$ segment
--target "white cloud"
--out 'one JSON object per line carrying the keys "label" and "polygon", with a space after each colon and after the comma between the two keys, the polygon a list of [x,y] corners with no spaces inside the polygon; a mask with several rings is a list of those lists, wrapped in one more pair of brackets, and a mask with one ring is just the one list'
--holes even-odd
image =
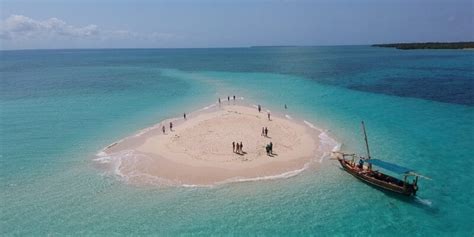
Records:
{"label": "white cloud", "polygon": [[38,20],[22,15],[12,15],[7,18],[0,21],[0,48],[44,48],[67,47],[166,47],[170,45],[174,45],[177,41],[183,41],[184,37],[172,33],[154,32],[140,33],[127,30],[113,30],[103,29],[94,24],[83,26],[76,26],[69,24],[62,20],[57,18],[51,18],[44,20]]}
{"label": "white cloud", "polygon": [[24,39],[48,37],[63,37],[86,38],[99,35],[100,31],[97,25],[93,25],[93,24],[82,27],[76,27],[56,18],[51,18],[43,21],[39,21],[22,15],[12,15],[0,23],[0,38],[5,39]]}

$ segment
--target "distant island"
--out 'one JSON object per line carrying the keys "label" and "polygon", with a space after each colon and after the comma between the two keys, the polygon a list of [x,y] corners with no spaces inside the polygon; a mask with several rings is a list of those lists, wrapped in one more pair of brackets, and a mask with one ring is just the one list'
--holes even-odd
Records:
{"label": "distant island", "polygon": [[374,47],[386,47],[400,49],[404,50],[417,49],[474,49],[474,42],[426,42],[422,43],[403,43],[381,44],[377,44],[371,45]]}

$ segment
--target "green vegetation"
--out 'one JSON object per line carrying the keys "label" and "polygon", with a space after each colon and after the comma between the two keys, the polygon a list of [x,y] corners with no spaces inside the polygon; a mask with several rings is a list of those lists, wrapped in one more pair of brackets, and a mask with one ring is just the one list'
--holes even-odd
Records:
{"label": "green vegetation", "polygon": [[427,42],[423,43],[404,43],[382,44],[375,44],[371,46],[378,47],[387,47],[401,49],[405,50],[414,49],[474,49],[474,42]]}

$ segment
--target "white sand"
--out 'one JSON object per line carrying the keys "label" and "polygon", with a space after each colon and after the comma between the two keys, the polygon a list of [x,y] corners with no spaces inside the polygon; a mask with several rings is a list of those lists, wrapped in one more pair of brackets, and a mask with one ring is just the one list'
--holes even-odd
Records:
{"label": "white sand", "polygon": [[[108,155],[118,154],[124,151],[132,151],[133,155],[122,159],[119,168],[121,174],[137,182],[152,178],[178,184],[201,185],[210,185],[235,179],[252,179],[267,176],[273,176],[301,169],[315,157],[319,158],[321,154],[318,150],[319,139],[312,129],[286,118],[272,117],[269,122],[266,111],[259,113],[256,108],[234,105],[223,106],[219,110],[192,116],[188,115],[188,119],[175,126],[173,131],[169,131],[169,121],[163,122],[166,126],[166,134],[162,135],[161,124],[138,136],[130,137],[104,150]],[[237,154],[232,151],[232,141],[243,143],[243,154]],[[273,156],[267,156],[265,147],[269,142],[273,143]],[[269,131],[267,137],[261,135],[262,127],[267,127]]]}

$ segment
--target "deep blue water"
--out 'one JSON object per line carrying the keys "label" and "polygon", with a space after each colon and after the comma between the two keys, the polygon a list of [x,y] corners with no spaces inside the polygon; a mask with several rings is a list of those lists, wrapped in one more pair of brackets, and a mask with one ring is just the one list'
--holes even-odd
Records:
{"label": "deep blue water", "polygon": [[[2,65],[2,71],[6,73],[11,72],[24,71],[25,67],[33,69],[46,66],[55,68],[74,67],[74,68],[92,66],[113,67],[117,66],[171,68],[189,71],[263,72],[296,75],[326,84],[345,87],[351,89],[405,97],[412,97],[443,102],[467,105],[474,105],[473,58],[472,51],[452,50],[400,50],[362,46],[339,46],[335,47],[265,47],[218,49],[148,49],[70,50],[2,51],[2,57],[7,57],[9,62],[18,62],[20,63]],[[108,70],[105,74],[94,74],[89,78],[70,78],[70,82],[62,84],[67,87],[80,86],[97,87],[108,86],[106,78],[117,76]],[[122,81],[109,90],[119,89],[128,85]],[[3,89],[20,89],[14,86],[10,88],[7,80]],[[48,57],[46,63],[43,57]]]}
{"label": "deep blue water", "polygon": [[[0,52],[0,149],[0,235],[87,235],[208,234],[309,235],[471,236],[474,210],[472,179],[473,164],[471,150],[474,145],[474,68],[474,52],[458,50],[401,50],[360,46],[339,47],[268,47],[217,49],[32,50]],[[203,107],[228,94],[243,95],[249,102],[257,102],[275,110],[288,103],[290,113],[327,129],[329,134],[343,144],[343,150],[363,152],[359,121],[366,120],[373,156],[414,168],[434,180],[420,182],[421,189],[417,199],[405,199],[383,193],[360,182],[340,170],[333,161],[325,160],[320,168],[314,168],[290,179],[224,185],[213,188],[136,187],[124,183],[94,167],[92,159],[95,153],[108,144],[164,119]]]}

